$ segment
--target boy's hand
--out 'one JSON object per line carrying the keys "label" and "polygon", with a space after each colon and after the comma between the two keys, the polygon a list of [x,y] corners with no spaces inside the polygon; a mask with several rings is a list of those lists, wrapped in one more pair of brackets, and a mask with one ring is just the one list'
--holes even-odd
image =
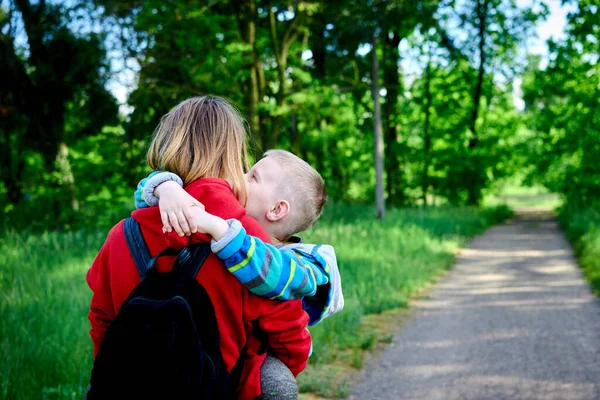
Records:
{"label": "boy's hand", "polygon": [[155,188],[154,195],[159,198],[159,205],[161,217],[163,224],[163,231],[170,232],[174,229],[179,236],[190,235],[198,231],[194,216],[193,209],[199,209],[204,210],[204,205],[190,195],[181,187],[175,182],[164,182]]}
{"label": "boy's hand", "polygon": [[207,212],[203,208],[197,207],[191,207],[192,218],[187,220],[196,226],[198,232],[207,234],[213,237],[217,241],[223,238],[229,229],[229,224],[223,219]]}

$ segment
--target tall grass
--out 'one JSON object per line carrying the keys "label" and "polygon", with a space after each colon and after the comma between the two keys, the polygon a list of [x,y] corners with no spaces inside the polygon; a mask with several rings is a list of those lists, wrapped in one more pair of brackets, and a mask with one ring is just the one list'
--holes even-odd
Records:
{"label": "tall grass", "polygon": [[91,292],[87,287],[85,274],[106,236],[106,232],[86,233],[82,232],[50,233],[34,236],[26,236],[10,231],[0,238],[0,346],[2,350],[0,398],[7,399],[59,399],[81,398],[92,361],[86,316],[88,311]]}
{"label": "tall grass", "polygon": [[590,283],[595,293],[600,296],[600,213],[593,208],[579,209],[568,205],[561,208],[559,214],[560,223],[565,232],[567,237],[572,244],[585,277]]}
{"label": "tall grass", "polygon": [[[88,380],[92,362],[92,344],[88,334],[89,326],[87,315],[91,293],[85,281],[85,274],[106,237],[107,229],[93,232],[73,232],[26,235],[7,231],[0,238],[0,345],[3,357],[0,361],[0,399],[81,399]],[[363,315],[406,305],[412,292],[430,282],[441,270],[450,268],[455,250],[469,238],[484,231],[489,225],[502,221],[510,214],[506,208],[478,209],[437,208],[397,210],[389,211],[385,221],[374,220],[375,210],[364,206],[330,205],[318,225],[302,236],[306,243],[330,243],[336,248],[346,302],[345,310],[311,329],[314,342],[313,365],[326,365],[335,361],[342,350],[370,348],[374,336],[360,331]],[[304,388],[318,391],[318,382],[307,377],[303,382]]]}

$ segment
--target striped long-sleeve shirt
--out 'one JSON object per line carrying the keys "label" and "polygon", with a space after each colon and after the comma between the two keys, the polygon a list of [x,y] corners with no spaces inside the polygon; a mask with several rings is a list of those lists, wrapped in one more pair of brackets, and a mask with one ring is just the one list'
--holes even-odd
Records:
{"label": "striped long-sleeve shirt", "polygon": [[262,297],[285,300],[302,299],[305,311],[309,314],[309,325],[314,325],[329,316],[343,309],[344,301],[341,285],[341,280],[333,247],[328,245],[318,245],[304,244],[297,238],[292,242],[277,246],[267,244],[255,237],[246,234],[245,230],[237,220],[228,220],[230,228],[226,235],[219,241],[212,241],[211,246],[213,252],[224,261],[226,267],[243,284],[252,292]]}
{"label": "striped long-sleeve shirt", "polygon": [[[341,280],[333,247],[328,245],[303,244],[299,238],[293,237],[290,242],[279,246],[268,244],[255,237],[247,235],[240,223],[235,220],[229,220],[230,228],[227,234],[220,241],[212,243],[212,249],[224,262],[229,271],[254,294],[264,297],[283,300],[302,299],[304,307],[310,318],[309,325],[314,325],[325,318],[342,310],[344,301],[341,285]],[[136,208],[142,208],[158,204],[158,200],[153,194],[154,188],[164,181],[172,180],[182,184],[178,176],[171,173],[162,172],[158,173],[154,172],[139,182],[135,197]]]}

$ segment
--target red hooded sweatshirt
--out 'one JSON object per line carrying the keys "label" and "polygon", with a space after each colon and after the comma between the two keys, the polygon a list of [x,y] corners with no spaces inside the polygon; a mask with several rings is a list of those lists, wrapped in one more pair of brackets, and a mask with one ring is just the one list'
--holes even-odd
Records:
{"label": "red hooded sweatshirt", "polygon": [[[261,349],[266,344],[276,357],[286,364],[295,377],[305,368],[311,345],[311,339],[307,329],[308,315],[303,311],[301,300],[285,301],[269,300],[253,295],[225,268],[221,260],[211,253],[196,278],[205,288],[214,306],[220,332],[221,350],[227,370],[231,371],[246,344],[248,338],[248,351],[238,390],[239,399],[254,399],[261,394],[260,379],[260,368],[266,355]],[[94,344],[94,358],[97,353],[107,328],[126,299],[140,280],[136,267],[128,249],[123,230],[123,220],[111,229],[105,242],[87,274],[87,281],[93,293],[89,315],[91,326],[90,334]],[[239,220],[250,235],[256,236],[266,242],[270,241],[263,228],[252,218],[247,216],[225,180],[210,178],[204,178],[193,182],[185,188],[187,192],[204,204],[207,212],[225,219],[234,218]],[[174,232],[164,235],[158,206],[134,211],[131,216],[140,224],[143,236],[153,257],[167,247],[181,248],[190,242],[190,237],[180,237]],[[170,271],[174,257],[161,257],[157,262],[158,271]],[[191,237],[191,242],[208,241],[209,236],[196,234]],[[258,328],[263,335],[254,334],[252,330]],[[257,337],[266,337],[266,343],[261,342]]]}

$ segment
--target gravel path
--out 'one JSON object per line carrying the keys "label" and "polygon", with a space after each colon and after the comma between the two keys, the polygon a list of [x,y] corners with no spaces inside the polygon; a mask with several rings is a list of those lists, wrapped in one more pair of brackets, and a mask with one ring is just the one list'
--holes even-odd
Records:
{"label": "gravel path", "polygon": [[478,399],[555,399],[559,400],[582,399],[600,399],[600,304],[591,293],[576,264],[570,247],[554,220],[529,214],[492,228],[460,252],[454,271],[438,285],[429,298],[414,304],[415,310],[403,324],[392,345],[364,368],[365,372],[355,387],[350,399],[422,399],[431,400]]}

